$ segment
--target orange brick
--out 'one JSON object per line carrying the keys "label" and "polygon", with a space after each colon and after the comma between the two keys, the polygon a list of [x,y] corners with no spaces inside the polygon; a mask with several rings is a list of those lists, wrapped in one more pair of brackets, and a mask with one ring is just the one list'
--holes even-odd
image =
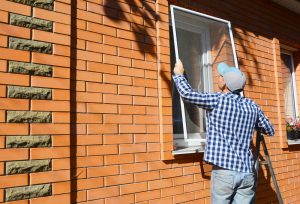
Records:
{"label": "orange brick", "polygon": [[122,174],[131,173],[142,172],[147,171],[147,164],[145,163],[135,163],[131,164],[124,164],[120,166],[120,173]]}
{"label": "orange brick", "polygon": [[147,191],[147,182],[142,182],[140,183],[136,183],[124,185],[122,185],[120,190],[121,194],[122,195],[127,194],[140,192],[145,191]]}
{"label": "orange brick", "polygon": [[29,131],[29,124],[4,124],[6,123],[2,124],[4,123],[0,124],[0,135],[28,135]]}
{"label": "orange brick", "polygon": [[134,181],[137,182],[147,181],[160,179],[160,176],[159,171],[149,171],[151,172],[147,172],[137,173],[136,172],[135,177]]}
{"label": "orange brick", "polygon": [[83,190],[95,188],[103,187],[103,178],[90,178],[88,179],[81,179],[77,181],[77,189],[79,190]]}
{"label": "orange brick", "polygon": [[36,198],[30,199],[30,203],[33,204],[41,204],[41,203],[45,204],[62,203],[70,203],[71,201],[71,199],[70,194],[63,194],[61,195],[52,195],[52,196]]}
{"label": "orange brick", "polygon": [[58,88],[63,89],[67,89],[69,88],[69,84],[70,80],[69,79],[53,78],[37,76],[31,76],[31,85],[34,86],[41,87]]}
{"label": "orange brick", "polygon": [[117,115],[109,114],[105,114],[104,117],[104,123],[115,124],[128,124],[132,123],[133,119],[132,121],[132,116],[128,115]]}
{"label": "orange brick", "polygon": [[123,105],[119,105],[119,113],[122,114],[131,114],[135,115],[140,114],[145,114],[146,112],[146,108],[143,106],[139,106]]}
{"label": "orange brick", "polygon": [[113,187],[108,187],[95,189],[89,190],[87,192],[88,200],[93,200],[103,198],[109,198],[114,196],[118,196],[119,194],[119,187],[117,186]]}
{"label": "orange brick", "polygon": [[[33,63],[44,64],[56,66],[69,67],[70,67],[70,59],[69,57],[54,55],[45,54],[41,53],[33,52],[32,55],[32,61]],[[22,60],[19,61],[25,61],[26,59]],[[24,52],[26,51],[21,51]],[[0,57],[1,59],[1,55]]]}
{"label": "orange brick", "polygon": [[69,58],[70,54],[70,47],[62,45],[53,44],[53,54],[56,55],[68,56]]}
{"label": "orange brick", "polygon": [[132,153],[145,152],[146,152],[146,144],[120,144],[119,146],[120,150],[120,154]]}
{"label": "orange brick", "polygon": [[118,88],[118,92],[119,94],[130,95],[138,95],[145,96],[145,88],[143,87],[126,86],[121,86],[121,84]]}
{"label": "orange brick", "polygon": [[37,8],[38,7],[33,7],[33,17],[35,17],[48,20],[51,21],[62,23],[69,25],[70,25],[71,19],[69,15],[67,14],[60,13],[43,9]]}
{"label": "orange brick", "polygon": [[64,78],[69,79],[70,77],[70,69],[66,68],[58,67],[54,67],[53,70],[53,77],[56,78]]}
{"label": "orange brick", "polygon": [[134,123],[137,124],[160,124],[159,117],[160,116],[154,116],[146,115],[148,116],[141,115],[137,115],[135,116],[134,117]]}
{"label": "orange brick", "polygon": [[177,187],[172,187],[163,189],[161,190],[162,194],[162,197],[172,196],[182,194],[184,193],[184,187],[182,186],[175,186]]}
{"label": "orange brick", "polygon": [[29,108],[29,100],[19,99],[3,98],[1,98],[0,101],[1,101],[1,105],[0,109],[9,110],[28,110]]}
{"label": "orange brick", "polygon": [[68,170],[60,170],[58,171],[43,172],[35,173],[31,173],[30,176],[30,184],[34,185],[35,184],[45,183],[50,182],[54,182],[65,181],[70,180],[70,171]]}
{"label": "orange brick", "polygon": [[53,195],[57,194],[70,193],[71,191],[71,181],[66,181],[62,182],[52,183],[52,193]]}
{"label": "orange brick", "polygon": [[102,94],[100,93],[93,93],[81,92],[77,92],[76,95],[76,101],[81,102],[102,102]]}
{"label": "orange brick", "polygon": [[8,37],[3,35],[0,35],[0,47],[4,47],[7,48],[8,46]]}
{"label": "orange brick", "polygon": [[122,104],[132,104],[132,96],[120,95],[108,94],[104,94],[103,97],[103,102],[109,104],[109,103]]}
{"label": "orange brick", "polygon": [[52,145],[53,147],[64,146],[69,146],[70,144],[70,135],[52,135]]}
{"label": "orange brick", "polygon": [[78,123],[102,123],[102,114],[91,114],[83,113],[85,114],[78,113],[76,117],[77,124]]}
{"label": "orange brick", "polygon": [[134,159],[134,158],[133,154],[126,154],[122,155],[108,155],[104,156],[104,163],[105,165],[120,164],[133,163]]}
{"label": "orange brick", "polygon": [[92,71],[102,73],[117,74],[117,67],[116,65],[112,65],[100,63],[94,62],[87,62],[87,69],[88,71]]}
{"label": "orange brick", "polygon": [[0,59],[13,60],[27,62],[31,61],[30,60],[30,52],[28,51],[17,50],[5,48],[0,48]]}
{"label": "orange brick", "polygon": [[68,147],[54,147],[50,148],[31,148],[30,151],[30,159],[38,159],[55,158],[61,158],[70,157],[70,148]]}
{"label": "orange brick", "polygon": [[148,152],[146,153],[139,153],[135,155],[135,160],[136,162],[140,162],[151,161],[160,160],[160,152],[152,152],[148,153]]}
{"label": "orange brick", "polygon": [[[148,143],[153,142],[159,142],[160,140],[160,135],[158,134],[136,134],[135,133],[134,138],[135,143],[139,143],[146,142]],[[173,140],[173,134],[172,136],[172,142]]]}
{"label": "orange brick", "polygon": [[103,62],[109,64],[116,65],[127,66],[131,66],[131,59],[122,57],[115,56],[104,54],[103,55]]}
{"label": "orange brick", "polygon": [[61,34],[54,33],[38,30],[32,30],[32,39],[35,40],[40,41],[44,41],[57,44],[64,45],[70,45],[70,36]]}
{"label": "orange brick", "polygon": [[[4,162],[0,162],[0,175],[3,175],[5,173],[4,170],[4,165],[5,163]],[[0,198],[0,200],[1,200],[1,199]]]}
{"label": "orange brick", "polygon": [[88,31],[92,31],[94,32],[103,34],[112,36],[116,36],[117,30],[116,28],[109,27],[101,24],[97,24],[92,22],[87,22],[87,29]]}
{"label": "orange brick", "polygon": [[2,1],[1,4],[1,10],[7,11],[10,12],[13,10],[14,13],[22,14],[24,15],[31,16],[31,7],[27,5],[15,3],[10,1]]}
{"label": "orange brick", "polygon": [[96,82],[102,82],[102,74],[100,73],[93,72],[81,71],[77,71],[77,76],[76,74],[77,80],[89,81]]}
{"label": "orange brick", "polygon": [[57,100],[69,100],[70,98],[70,92],[69,90],[65,90],[53,89],[52,92],[52,99],[56,101]]}
{"label": "orange brick", "polygon": [[144,42],[144,35],[134,32],[130,31],[122,30],[118,29],[117,32],[117,36],[120,38],[122,38],[134,41]]}
{"label": "orange brick", "polygon": [[70,169],[71,167],[71,162],[70,158],[61,158],[59,159],[52,159],[52,170],[55,171],[59,170]]}
{"label": "orange brick", "polygon": [[195,195],[195,193],[193,192],[189,192],[191,193],[179,194],[181,195],[176,195],[174,199],[174,202],[179,203],[183,203],[194,199]]}
{"label": "orange brick", "polygon": [[113,46],[126,48],[130,49],[131,47],[131,41],[122,39],[104,35],[103,38],[103,42],[104,44]]}
{"label": "orange brick", "polygon": [[0,149],[0,161],[4,161],[21,160],[25,160],[29,159],[28,150],[29,149]]}
{"label": "orange brick", "polygon": [[122,75],[136,77],[144,77],[145,74],[144,73],[145,71],[141,69],[137,69],[129,67],[124,67],[120,66],[119,65],[118,70],[119,75]]}
{"label": "orange brick", "polygon": [[9,19],[8,14],[8,12],[4,11],[0,11],[0,22],[8,23]]}
{"label": "orange brick", "polygon": [[117,28],[123,29],[126,30],[130,30],[130,23],[125,21],[120,21],[122,20],[115,21],[109,18],[110,17],[103,16],[103,24],[106,25],[111,26]]}
{"label": "orange brick", "polygon": [[68,101],[56,101],[38,100],[31,100],[31,110],[36,111],[68,111],[70,108],[70,102]]}
{"label": "orange brick", "polygon": [[133,81],[133,85],[136,86],[148,87],[152,88],[156,88],[158,87],[158,83],[157,80],[149,79],[138,78],[134,78]]}
{"label": "orange brick", "polygon": [[125,76],[112,75],[108,74],[104,74],[103,77],[103,81],[104,83],[119,84],[130,85],[132,84],[132,80],[131,77]]}
{"label": "orange brick", "polygon": [[63,23],[54,22],[53,25],[53,30],[55,33],[59,33],[63,34],[70,35],[71,32],[70,25],[62,24]]}
{"label": "orange brick", "polygon": [[167,204],[172,204],[173,202],[173,198],[171,197],[168,197],[164,198],[151,200],[150,199],[149,204],[158,204],[162,203]]}
{"label": "orange brick", "polygon": [[28,185],[28,174],[22,174],[20,175],[10,175],[0,176],[0,188],[6,188],[19,186],[23,186]]}
{"label": "orange brick", "polygon": [[112,93],[116,94],[117,92],[117,85],[107,84],[96,83],[90,82],[85,83],[87,84],[87,91],[89,92],[93,92],[108,93]]}
{"label": "orange brick", "polygon": [[55,6],[54,11],[57,11],[61,13],[71,14],[71,7],[70,5],[58,2],[55,2]]}
{"label": "orange brick", "polygon": [[133,136],[130,134],[121,134],[119,135],[103,135],[103,143],[106,144],[117,144],[132,143],[133,141]]}
{"label": "orange brick", "polygon": [[70,123],[70,113],[66,112],[53,112],[52,115],[52,123]]}
{"label": "orange brick", "polygon": [[136,202],[145,201],[151,200],[156,198],[160,198],[160,190],[155,190],[151,191],[144,192],[138,193],[136,193]]}
{"label": "orange brick", "polygon": [[121,175],[111,176],[107,176],[104,178],[105,186],[109,186],[116,185],[132,183],[133,181],[133,174],[127,174],[125,175]]}
{"label": "orange brick", "polygon": [[96,52],[99,53],[103,53],[113,55],[117,55],[117,48],[115,46],[111,46],[97,43],[91,42],[87,42],[87,50],[90,51]]}
{"label": "orange brick", "polygon": [[88,103],[87,106],[87,112],[92,113],[117,113],[117,105],[109,104],[100,104],[92,103]]}
{"label": "orange brick", "polygon": [[121,125],[119,126],[120,130],[120,133],[145,133],[146,131],[146,126],[144,125]]}
{"label": "orange brick", "polygon": [[[136,59],[144,60],[145,56],[143,52],[133,50],[120,48],[118,50],[119,56],[124,57]],[[109,54],[108,52],[107,54]]]}
{"label": "orange brick", "polygon": [[87,127],[88,134],[97,134],[114,133],[118,133],[118,126],[115,124],[105,124],[101,125],[97,124],[88,124]]}
{"label": "orange brick", "polygon": [[77,167],[87,167],[103,165],[104,161],[103,160],[103,156],[89,156],[87,157],[77,157],[76,162]]}
{"label": "orange brick", "polygon": [[0,202],[4,202],[4,189],[0,189]]}
{"label": "orange brick", "polygon": [[105,14],[105,10],[103,6],[104,5],[94,4],[96,3],[87,2],[87,11],[92,11],[90,12],[96,13],[102,15],[104,15]]}
{"label": "orange brick", "polygon": [[183,171],[182,168],[172,168],[174,169],[161,170],[160,174],[161,178],[167,178],[174,177],[178,177],[183,175]]}
{"label": "orange brick", "polygon": [[30,131],[31,134],[69,134],[70,132],[70,125],[68,124],[31,124],[30,127],[31,128]]}
{"label": "orange brick", "polygon": [[151,190],[158,189],[167,188],[172,186],[172,181],[169,179],[162,179],[158,180],[151,181],[147,182],[149,183],[149,189],[147,190]]}
{"label": "orange brick", "polygon": [[103,58],[101,53],[87,51],[77,50],[77,54],[76,54],[78,59],[83,60],[98,62],[102,62],[102,58]]}
{"label": "orange brick", "polygon": [[115,175],[119,173],[119,168],[116,164],[115,166],[107,166],[95,167],[91,167],[87,169],[87,177],[89,178],[94,177],[107,176],[111,175]]}
{"label": "orange brick", "polygon": [[77,18],[80,19],[92,22],[98,23],[102,23],[102,15],[101,15],[94,13],[86,11],[80,10],[78,10],[77,13]]}
{"label": "orange brick", "polygon": [[6,72],[7,70],[7,60],[0,60],[0,71]]}
{"label": "orange brick", "polygon": [[154,97],[146,97],[138,96],[134,96],[134,103],[133,101],[134,105],[142,105],[157,106],[158,104],[158,98]]}
{"label": "orange brick", "polygon": [[118,146],[116,145],[94,145],[92,146],[88,146],[87,149],[87,155],[101,155],[114,154],[118,154]]}
{"label": "orange brick", "polygon": [[112,204],[127,203],[134,203],[134,194],[128,194],[130,195],[125,195],[116,197],[106,198],[105,201],[106,204]]}

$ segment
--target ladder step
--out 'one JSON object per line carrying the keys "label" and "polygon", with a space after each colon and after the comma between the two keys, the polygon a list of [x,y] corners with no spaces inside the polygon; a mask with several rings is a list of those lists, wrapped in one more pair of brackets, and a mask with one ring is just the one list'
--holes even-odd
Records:
{"label": "ladder step", "polygon": [[268,164],[267,161],[260,161],[259,163],[262,165],[267,165]]}

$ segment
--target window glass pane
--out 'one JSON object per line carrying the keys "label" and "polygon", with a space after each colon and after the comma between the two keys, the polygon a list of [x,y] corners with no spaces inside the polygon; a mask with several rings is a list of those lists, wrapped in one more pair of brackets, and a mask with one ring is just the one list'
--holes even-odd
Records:
{"label": "window glass pane", "polygon": [[292,75],[293,69],[292,61],[292,57],[291,55],[283,54],[282,52],[281,57],[282,69],[283,89],[284,102],[285,112],[287,117],[296,117],[295,104],[294,94],[293,79]]}

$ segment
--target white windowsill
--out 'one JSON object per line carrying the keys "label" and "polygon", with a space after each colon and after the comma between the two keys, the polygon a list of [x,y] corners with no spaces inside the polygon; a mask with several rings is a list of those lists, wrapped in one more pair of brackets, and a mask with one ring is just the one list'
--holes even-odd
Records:
{"label": "white windowsill", "polygon": [[171,153],[174,155],[188,154],[199,153],[200,153],[204,152],[205,146],[206,145],[203,145],[199,146],[187,147],[180,149],[175,150]]}
{"label": "white windowsill", "polygon": [[295,145],[300,144],[300,139],[295,139],[297,140],[288,140],[288,145]]}

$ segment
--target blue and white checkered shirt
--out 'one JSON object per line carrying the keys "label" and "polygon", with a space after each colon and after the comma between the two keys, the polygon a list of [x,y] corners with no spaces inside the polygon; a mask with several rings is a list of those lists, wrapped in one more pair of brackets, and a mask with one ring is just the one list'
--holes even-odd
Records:
{"label": "blue and white checkered shirt", "polygon": [[253,172],[254,161],[251,149],[251,144],[255,128],[261,128],[264,133],[270,135],[274,135],[274,129],[267,118],[256,103],[249,99],[233,93],[223,93],[219,92],[215,93],[210,93],[198,92],[192,89],[183,75],[172,76],[180,95],[184,100],[207,110],[207,142],[204,155],[204,160],[214,165],[227,169],[243,172]]}

